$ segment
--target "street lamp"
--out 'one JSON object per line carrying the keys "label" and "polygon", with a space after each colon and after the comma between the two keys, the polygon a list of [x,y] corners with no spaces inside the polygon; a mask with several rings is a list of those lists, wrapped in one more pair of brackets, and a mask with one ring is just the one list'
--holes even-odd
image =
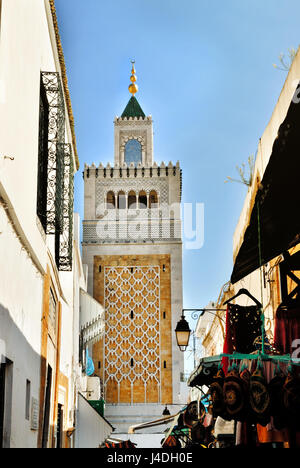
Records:
{"label": "street lamp", "polygon": [[180,351],[185,352],[188,346],[191,332],[189,325],[184,316],[184,314],[182,314],[181,320],[178,322],[175,330],[178,347],[179,347]]}
{"label": "street lamp", "polygon": [[[215,314],[219,311],[225,311],[228,309],[211,309],[204,308],[200,309],[182,309],[182,316],[180,320],[177,324],[175,331],[177,342],[180,351],[185,352],[188,346],[191,333],[193,333],[190,328],[188,323],[185,318],[184,312],[192,312],[191,318],[195,320],[205,314],[206,312]],[[219,317],[220,321],[224,322],[223,318]]]}

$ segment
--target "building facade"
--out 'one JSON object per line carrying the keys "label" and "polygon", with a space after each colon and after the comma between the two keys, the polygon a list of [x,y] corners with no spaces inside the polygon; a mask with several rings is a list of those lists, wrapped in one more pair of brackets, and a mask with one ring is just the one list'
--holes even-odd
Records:
{"label": "building facade", "polygon": [[[0,448],[66,448],[75,446],[74,432],[77,424],[79,392],[86,392],[86,386],[82,377],[82,366],[79,349],[80,323],[85,330],[87,324],[80,322],[80,292],[86,290],[86,276],[82,263],[79,245],[79,218],[73,215],[73,177],[79,167],[72,111],[64,61],[53,0],[1,0],[0,5],[0,278]],[[103,442],[100,433],[96,447]],[[109,426],[105,426],[105,434],[113,429]],[[92,412],[97,421],[101,416]]]}
{"label": "building facade", "polygon": [[153,149],[153,122],[151,116],[146,116],[134,95],[137,90],[135,71],[133,64],[130,89],[132,95],[121,117],[116,117],[114,121],[114,165],[85,166],[84,174],[85,188],[85,219],[83,223],[83,258],[89,269],[88,290],[105,308],[106,320],[105,338],[94,347],[93,355],[96,371],[104,383],[107,416],[119,431],[127,432],[128,427],[133,423],[161,416],[165,404],[178,403],[180,388],[180,373],[183,369],[183,360],[175,342],[174,330],[182,309],[182,248],[180,206],[181,198],[181,170],[179,164],[158,165],[154,160]]}

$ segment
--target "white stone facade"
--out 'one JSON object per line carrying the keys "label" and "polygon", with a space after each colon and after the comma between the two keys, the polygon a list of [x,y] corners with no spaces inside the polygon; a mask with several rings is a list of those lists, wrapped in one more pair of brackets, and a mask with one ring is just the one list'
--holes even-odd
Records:
{"label": "white stone facade", "polygon": [[[79,339],[80,289],[86,290],[86,282],[79,247],[79,219],[75,215],[73,234],[69,238],[72,255],[69,272],[59,269],[56,253],[54,236],[43,229],[37,211],[39,169],[39,158],[47,160],[49,145],[49,127],[47,138],[47,146],[40,152],[39,140],[42,72],[50,73],[61,82],[62,107],[65,117],[62,130],[63,144],[71,148],[76,168],[75,147],[71,127],[70,109],[67,104],[69,96],[64,86],[62,61],[59,52],[59,44],[54,3],[49,0],[0,0],[0,226],[0,344],[1,384],[5,381],[5,387],[0,385],[1,398],[0,421],[0,446],[7,448],[36,448],[42,445],[40,436],[45,433],[43,447],[53,447],[57,445],[58,404],[62,408],[64,416],[61,429],[65,435],[74,425],[80,387],[81,367],[79,356]],[[48,423],[45,411],[45,393],[46,379],[41,368],[52,369],[51,387],[49,391],[49,413]],[[71,447],[75,446],[74,435],[61,440],[61,445]],[[43,180],[46,187],[50,185],[48,172]],[[49,318],[49,329],[44,326]],[[2,399],[4,410],[3,419]]]}
{"label": "white stone facade", "polygon": [[124,151],[126,142],[131,139],[136,139],[141,143],[142,149],[142,166],[151,167],[153,164],[153,141],[152,120],[151,115],[143,119],[142,117],[138,118],[122,118],[116,117],[114,121],[115,126],[114,128],[115,162],[115,167],[124,167],[125,158],[124,157]]}
{"label": "white stone facade", "polygon": [[[172,359],[173,401],[167,402],[171,405],[180,403],[180,374],[183,370],[183,356],[178,348],[174,331],[182,311],[182,246],[181,223],[181,171],[179,163],[158,166],[153,157],[153,123],[151,117],[129,118],[117,118],[114,122],[115,142],[114,167],[109,164],[105,167],[101,164],[97,167],[93,164],[84,168],[85,195],[85,217],[83,223],[83,261],[88,267],[88,292],[93,295],[94,281],[93,274],[95,256],[162,255],[170,255],[171,263],[171,302],[172,324]],[[126,433],[131,424],[160,418],[165,407],[159,404],[145,404],[121,405],[106,405],[106,416],[117,429],[117,433]],[[141,161],[136,164],[132,163],[128,165],[125,162],[125,144],[131,139],[137,139],[141,145]],[[154,191],[157,196],[157,203],[151,207],[151,195]],[[136,197],[136,205],[130,208],[130,198],[134,193]],[[114,205],[108,207],[108,194],[113,194]],[[124,207],[120,208],[118,200],[120,192],[124,198]],[[143,194],[145,206],[140,206],[140,195]]]}

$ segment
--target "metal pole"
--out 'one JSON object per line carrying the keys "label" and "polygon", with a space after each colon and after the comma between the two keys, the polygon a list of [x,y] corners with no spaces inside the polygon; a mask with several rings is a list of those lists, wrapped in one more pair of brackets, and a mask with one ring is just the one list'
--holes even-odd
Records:
{"label": "metal pole", "polygon": [[194,370],[196,367],[196,336],[194,331],[193,336],[193,346],[194,362]]}

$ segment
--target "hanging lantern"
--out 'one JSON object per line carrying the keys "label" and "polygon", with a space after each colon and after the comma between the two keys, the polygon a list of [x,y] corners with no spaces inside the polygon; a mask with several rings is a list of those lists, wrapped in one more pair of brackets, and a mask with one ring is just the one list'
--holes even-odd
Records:
{"label": "hanging lantern", "polygon": [[189,343],[189,340],[191,332],[189,325],[184,316],[183,314],[180,321],[179,321],[175,330],[177,342],[178,346],[182,352],[186,351],[187,348]]}

